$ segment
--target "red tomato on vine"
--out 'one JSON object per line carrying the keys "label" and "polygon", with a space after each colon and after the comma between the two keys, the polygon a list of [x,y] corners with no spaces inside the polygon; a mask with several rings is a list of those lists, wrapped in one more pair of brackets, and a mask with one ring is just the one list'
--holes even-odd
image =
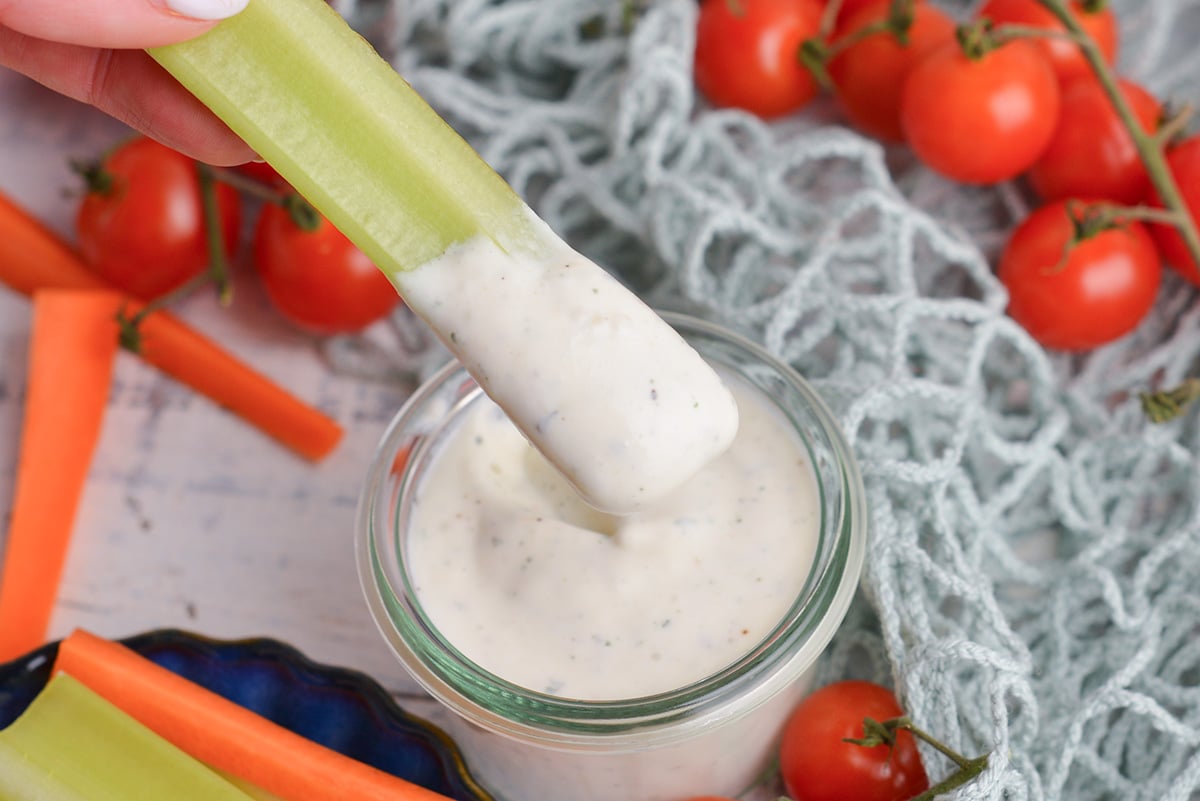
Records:
{"label": "red tomato on vine", "polygon": [[928,789],[929,781],[913,736],[907,731],[897,731],[895,744],[869,747],[847,742],[847,738],[861,739],[864,735],[863,719],[868,717],[880,722],[903,716],[903,710],[890,690],[874,683],[849,680],[834,683],[817,690],[800,702],[787,721],[780,744],[780,771],[787,794],[794,801],[905,801]]}
{"label": "red tomato on vine", "polygon": [[[1101,84],[1093,78],[1085,77],[1070,81],[1062,89],[1058,124],[1049,145],[1028,173],[1031,185],[1045,201],[1079,196],[1101,198],[1125,205],[1134,205],[1147,199],[1150,193],[1150,181],[1133,140]],[[1119,88],[1142,127],[1150,133],[1157,127],[1163,109],[1156,98],[1140,86],[1128,80],[1118,79]]]}
{"label": "red tomato on vine", "polygon": [[[850,19],[860,11],[868,6],[872,5],[878,0],[842,0],[841,4],[838,10],[837,21],[837,27],[849,30],[847,23]],[[822,4],[827,7],[831,4],[832,0],[827,0]]]}
{"label": "red tomato on vine", "polygon": [[813,74],[799,61],[802,41],[818,35],[823,7],[817,0],[703,0],[697,22],[694,61],[694,75],[698,88],[715,106],[740,108],[764,118],[774,118],[794,112],[810,101],[818,90]]}
{"label": "red tomato on vine", "polygon": [[[86,173],[91,187],[79,205],[75,223],[78,249],[87,265],[110,283],[136,297],[149,300],[166,293],[207,269],[210,259],[198,166],[192,159],[149,138],[138,137],[121,144]],[[241,222],[241,199],[237,192],[225,185],[214,184],[219,223],[227,257],[235,250]]]}
{"label": "red tomato on vine", "polygon": [[396,291],[381,271],[334,226],[314,212],[315,227],[306,231],[293,218],[289,210],[278,204],[267,204],[263,209],[254,235],[254,263],[261,282],[270,300],[284,316],[300,327],[319,334],[347,333],[357,331],[384,317],[396,307],[400,300]]}
{"label": "red tomato on vine", "polygon": [[[1167,162],[1194,226],[1200,226],[1200,136],[1194,136],[1171,148],[1167,154]],[[1191,282],[1200,285],[1200,267],[1192,257],[1183,238],[1175,228],[1159,224],[1150,228],[1165,261]],[[1155,204],[1162,205],[1156,195]]]}
{"label": "red tomato on vine", "polygon": [[1008,313],[1045,347],[1064,350],[1084,350],[1104,345],[1134,330],[1153,305],[1160,284],[1161,268],[1158,253],[1151,237],[1143,225],[1135,221],[1124,221],[1069,245],[1077,229],[1071,201],[1056,201],[1034,211],[1014,229],[999,261],[998,276],[1010,294]]}
{"label": "red tomato on vine", "polygon": [[[911,68],[931,49],[954,39],[955,23],[948,14],[925,2],[916,2],[912,23],[907,32],[907,43],[901,44],[893,34],[886,32],[874,34],[850,46],[829,61],[828,70],[835,87],[835,97],[851,123],[862,131],[883,140],[897,142],[903,139],[900,112],[901,91]],[[888,18],[892,0],[873,0],[848,17],[839,36],[843,36]]]}
{"label": "red tomato on vine", "polygon": [[1027,40],[1014,40],[974,57],[968,56],[957,41],[938,46],[912,67],[901,94],[901,123],[908,145],[927,166],[952,179],[966,184],[990,184],[1016,177],[1030,167],[1041,155],[1055,131],[1060,102],[1058,82],[1043,53]]}
{"label": "red tomato on vine", "polygon": [[[1012,24],[1039,28],[1061,32],[1065,30],[1061,22],[1036,0],[988,0],[979,10],[979,17],[991,19],[994,24]],[[1119,35],[1117,21],[1109,3],[1096,10],[1088,10],[1089,3],[1079,0],[1073,0],[1068,7],[1083,28],[1096,42],[1109,66],[1115,63]],[[1065,38],[1044,37],[1037,39],[1037,45],[1049,59],[1057,75],[1064,81],[1078,77],[1093,74],[1077,43]]]}

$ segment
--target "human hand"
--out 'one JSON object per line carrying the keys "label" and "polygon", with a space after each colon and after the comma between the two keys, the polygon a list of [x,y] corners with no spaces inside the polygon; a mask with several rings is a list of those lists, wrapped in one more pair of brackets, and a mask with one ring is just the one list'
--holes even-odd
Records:
{"label": "human hand", "polygon": [[206,31],[219,20],[240,12],[248,0],[16,0],[0,0],[0,64],[22,73],[56,91],[92,105],[148,135],[199,160],[218,165],[239,164],[255,157],[255,153],[148,55],[144,49],[190,39]]}

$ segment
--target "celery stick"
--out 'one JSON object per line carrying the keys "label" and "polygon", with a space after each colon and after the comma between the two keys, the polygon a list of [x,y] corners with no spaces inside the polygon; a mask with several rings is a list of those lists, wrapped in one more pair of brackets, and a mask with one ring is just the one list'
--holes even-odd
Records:
{"label": "celery stick", "polygon": [[251,801],[250,797],[197,760],[172,745],[70,676],[60,673],[51,680],[20,718],[0,733],[0,798],[4,801],[152,801]]}
{"label": "celery stick", "polygon": [[194,40],[153,50],[151,54],[265,158],[383,270],[414,312],[422,317],[531,442],[595,507],[618,513],[644,507],[679,486],[731,443],[737,426],[736,406],[714,370],[663,320],[607,272],[569,248],[512,190],[323,0],[250,0],[247,9]]}
{"label": "celery stick", "polygon": [[49,773],[39,765],[30,761],[17,749],[0,739],[0,801],[90,801],[90,797],[62,784],[53,774]]}
{"label": "celery stick", "polygon": [[246,9],[197,39],[148,52],[218,115],[388,275],[418,267],[443,253],[451,245],[483,234],[508,251],[527,239],[528,222],[521,199],[416,93],[358,34],[321,0],[252,0]]}

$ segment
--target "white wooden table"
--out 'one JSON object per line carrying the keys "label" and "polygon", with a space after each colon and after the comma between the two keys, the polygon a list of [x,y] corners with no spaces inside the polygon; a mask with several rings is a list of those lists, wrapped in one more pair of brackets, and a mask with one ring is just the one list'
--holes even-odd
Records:
{"label": "white wooden table", "polygon": [[[284,323],[268,305],[253,281],[241,280],[232,309],[220,309],[208,295],[191,299],[178,310],[182,317],[303,398],[316,404],[346,427],[340,448],[319,465],[308,464],[229,414],[126,353],[119,354],[107,417],[80,507],[49,636],[55,640],[78,626],[111,638],[166,627],[176,627],[219,638],[269,636],[290,643],[318,661],[363,670],[394,691],[407,694],[415,687],[383,644],[365,607],[355,567],[353,521],[358,494],[377,440],[405,397],[405,386],[335,375],[313,342]],[[125,136],[127,129],[91,109],[61,97],[16,74],[0,69],[0,188],[68,238],[80,185],[67,160],[95,155]],[[0,286],[0,547],[10,509],[23,406],[30,309],[28,300]],[[418,702],[417,713],[433,712],[430,704]]]}

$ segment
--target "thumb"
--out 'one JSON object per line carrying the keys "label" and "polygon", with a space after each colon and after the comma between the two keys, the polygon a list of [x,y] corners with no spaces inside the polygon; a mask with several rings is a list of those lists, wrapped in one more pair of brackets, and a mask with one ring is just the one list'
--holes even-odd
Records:
{"label": "thumb", "polygon": [[163,45],[195,37],[210,28],[216,21],[236,14],[246,6],[246,0],[18,0],[15,2],[0,2],[0,25],[38,39],[102,48],[141,49]]}

